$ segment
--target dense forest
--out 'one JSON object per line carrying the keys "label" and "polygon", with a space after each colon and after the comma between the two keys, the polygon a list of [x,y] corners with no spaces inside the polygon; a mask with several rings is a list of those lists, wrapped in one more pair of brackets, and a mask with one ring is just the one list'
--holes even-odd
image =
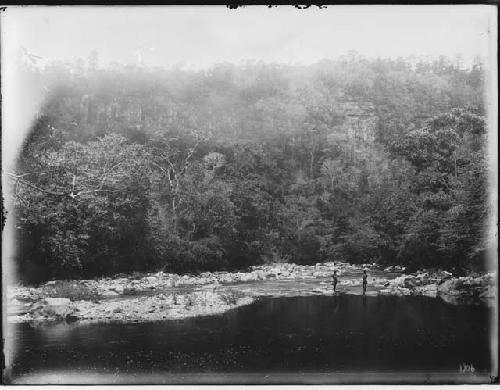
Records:
{"label": "dense forest", "polygon": [[47,97],[22,148],[16,171],[11,173],[16,196],[17,266],[21,277],[28,282],[58,278],[77,278],[143,271],[199,272],[205,270],[239,269],[267,262],[292,262],[303,264],[331,261],[406,265],[408,269],[439,267],[459,273],[482,268],[488,245],[483,234],[488,211],[485,107],[483,97],[485,71],[479,62],[467,69],[443,57],[432,62],[382,59],[369,60],[353,53],[334,61],[324,60],[308,67],[250,62],[240,65],[220,64],[201,71],[116,65],[100,68],[96,52],[85,61],[49,64],[42,69],[25,69],[25,79],[42,86]]}

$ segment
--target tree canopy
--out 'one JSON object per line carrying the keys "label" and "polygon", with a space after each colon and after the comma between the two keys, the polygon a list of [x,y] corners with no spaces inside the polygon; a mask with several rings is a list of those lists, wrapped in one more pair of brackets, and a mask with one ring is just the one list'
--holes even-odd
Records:
{"label": "tree canopy", "polygon": [[369,60],[353,55],[334,61],[324,60],[308,67],[252,63],[241,65],[221,64],[204,71],[117,66],[101,70],[94,54],[88,62],[60,63],[29,73],[48,89],[48,97],[20,154],[17,171],[11,173],[16,193],[17,266],[25,280],[41,280],[53,277],[83,277],[124,272],[164,269],[181,272],[238,268],[269,261],[312,263],[331,260],[359,263],[405,264],[409,267],[443,267],[461,272],[482,267],[488,244],[484,239],[484,224],[488,213],[486,144],[487,140],[483,101],[483,70],[480,64],[466,70],[443,58],[434,62],[413,64],[405,60]]}

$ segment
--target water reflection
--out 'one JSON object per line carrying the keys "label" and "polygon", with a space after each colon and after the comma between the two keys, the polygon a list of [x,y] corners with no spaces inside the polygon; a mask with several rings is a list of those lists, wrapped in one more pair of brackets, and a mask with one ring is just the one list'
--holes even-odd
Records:
{"label": "water reflection", "polygon": [[37,371],[50,372],[57,370],[89,370],[116,375],[133,372],[146,374],[177,373],[283,372],[408,371],[457,372],[460,363],[465,361],[473,364],[477,371],[489,370],[488,308],[484,306],[469,306],[449,305],[439,300],[422,297],[379,297],[342,295],[277,298],[263,298],[256,303],[217,316],[190,318],[184,320],[137,324],[61,324],[38,326],[16,324],[14,336],[19,348],[11,369],[13,377]]}

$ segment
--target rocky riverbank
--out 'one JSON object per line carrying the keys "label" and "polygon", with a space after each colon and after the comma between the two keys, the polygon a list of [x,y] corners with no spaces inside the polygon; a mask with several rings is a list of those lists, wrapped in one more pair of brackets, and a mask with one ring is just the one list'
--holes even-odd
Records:
{"label": "rocky riverbank", "polygon": [[236,307],[252,303],[254,298],[242,295],[237,292],[229,290],[215,292],[207,290],[205,291],[196,291],[184,294],[157,294],[153,296],[126,297],[93,301],[84,300],[72,301],[68,298],[45,298],[37,301],[32,304],[25,304],[25,312],[17,312],[12,322],[47,321],[64,320],[68,321],[99,322],[111,321],[134,322],[180,319],[193,316],[219,314]]}
{"label": "rocky riverbank", "polygon": [[[334,262],[306,266],[284,263],[252,267],[248,272],[226,272],[204,273],[197,275],[179,275],[160,272],[147,274],[122,275],[112,278],[72,281],[51,281],[37,288],[19,287],[9,288],[7,292],[8,301],[7,305],[8,321],[13,322],[67,320],[94,321],[113,321],[132,322],[177,319],[191,316],[217,314],[254,301],[259,296],[266,295],[281,296],[285,290],[294,292],[298,295],[315,294],[334,294],[330,283],[334,268],[339,273],[338,293],[361,294],[361,274],[363,269],[367,269],[369,274],[367,295],[425,295],[431,297],[440,297],[449,303],[463,303],[492,300],[496,295],[496,273],[463,277],[456,277],[445,271],[422,271],[404,275],[405,268],[401,267],[380,268],[373,264],[354,265]],[[295,288],[294,282],[302,282],[301,288]]]}
{"label": "rocky riverbank", "polygon": [[445,300],[451,303],[474,299],[486,300],[495,298],[495,294],[496,277],[494,273],[474,276],[456,277],[445,271],[432,273],[426,272],[418,272],[413,274],[400,276],[387,282],[384,289],[380,290],[380,294],[403,295],[424,295],[432,297],[440,296]]}

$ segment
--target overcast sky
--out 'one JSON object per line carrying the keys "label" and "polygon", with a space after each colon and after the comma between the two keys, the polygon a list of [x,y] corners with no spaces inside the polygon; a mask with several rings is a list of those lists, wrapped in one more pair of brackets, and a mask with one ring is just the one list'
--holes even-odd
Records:
{"label": "overcast sky", "polygon": [[445,55],[452,58],[460,54],[467,64],[477,55],[487,57],[491,39],[496,39],[488,32],[496,30],[496,10],[489,6],[328,6],[325,10],[314,7],[302,11],[291,6],[274,7],[252,6],[230,10],[223,6],[159,7],[37,7],[9,8],[2,16],[2,58],[13,58],[21,45],[45,60],[82,58],[87,59],[90,51],[97,49],[101,65],[105,66],[111,62],[134,63],[141,61],[147,65],[169,66],[178,63],[199,67],[225,61],[236,63],[250,59],[288,63],[311,63],[323,58],[335,58],[352,50],[369,57],[428,56]]}

